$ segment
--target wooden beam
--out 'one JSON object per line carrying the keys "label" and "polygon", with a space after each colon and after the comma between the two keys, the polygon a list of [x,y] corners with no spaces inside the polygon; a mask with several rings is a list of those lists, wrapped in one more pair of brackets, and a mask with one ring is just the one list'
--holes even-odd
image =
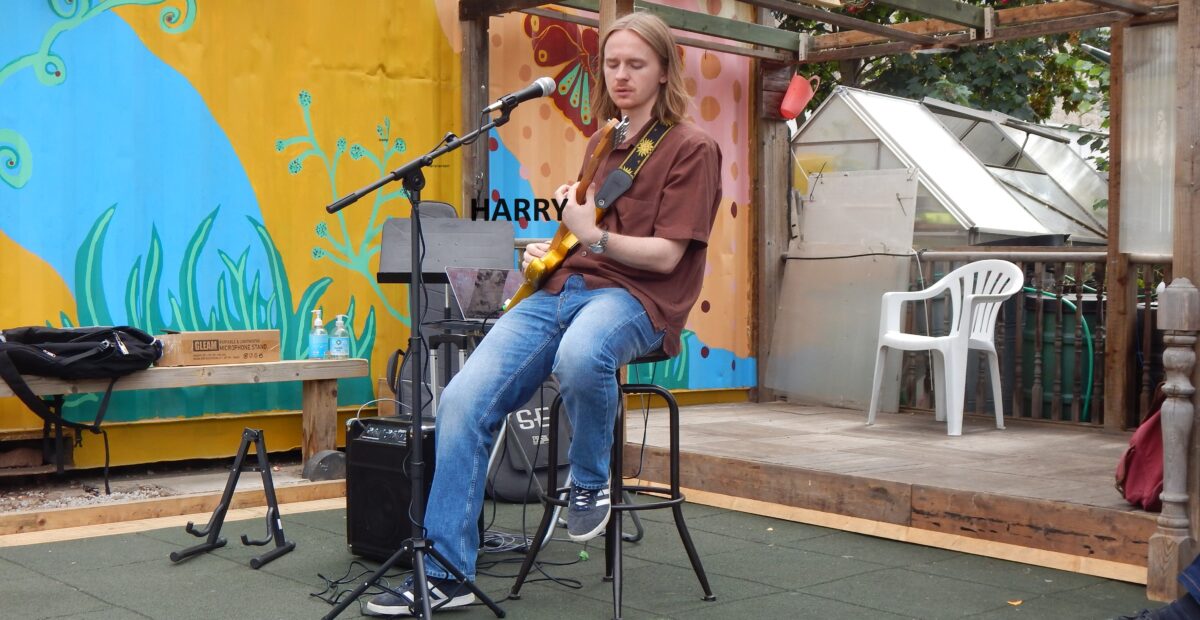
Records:
{"label": "wooden beam", "polygon": [[819,21],[844,28],[861,31],[874,34],[889,40],[897,40],[928,45],[934,44],[938,40],[926,35],[909,32],[899,29],[811,7],[793,4],[785,0],[741,0],[748,4],[795,16]]}
{"label": "wooden beam", "polygon": [[1143,15],[1148,13],[1150,9],[1146,6],[1137,2],[1128,0],[1085,0],[1090,3],[1110,9],[1114,9],[1136,15]]}
{"label": "wooden beam", "polygon": [[[341,360],[294,360],[241,364],[225,364],[179,367],[154,367],[124,376],[111,388],[116,391],[242,384],[253,384],[296,381],[316,381],[345,378],[366,377],[369,369],[367,359],[345,359]],[[80,379],[74,380],[35,376],[28,376],[25,381],[36,395],[71,395],[103,392],[109,388],[110,379]],[[6,385],[0,383],[0,397],[12,397],[15,393]]]}
{"label": "wooden beam", "polygon": [[546,0],[459,0],[459,21],[468,21],[491,16],[538,6],[550,3]]}
{"label": "wooden beam", "polygon": [[[995,26],[999,28],[1018,26],[1036,22],[1079,17],[1109,12],[1108,10],[1081,0],[1065,0],[1065,1],[1019,7],[995,11]],[[810,49],[817,50],[883,43],[890,38],[868,33],[853,31],[816,36]],[[943,20],[932,19],[896,24],[892,26],[895,30],[931,35],[940,35],[965,31],[962,25]],[[1176,0],[1153,0],[1153,4],[1147,5],[1157,10],[1167,10],[1176,4]]]}
{"label": "wooden beam", "polygon": [[[461,59],[461,136],[478,127],[480,112],[489,104],[489,17],[482,16],[460,22],[462,46]],[[462,147],[462,158],[463,166],[460,209],[460,215],[468,212],[473,200],[485,198],[489,187],[488,150],[489,139],[485,136],[473,143]]]}
{"label": "wooden beam", "polygon": [[955,0],[875,0],[875,4],[880,4],[907,11],[921,14],[974,28],[985,28],[985,11],[982,7],[971,5]]}
{"label": "wooden beam", "polygon": [[[679,30],[704,34],[729,40],[796,52],[799,44],[799,33],[761,25],[646,2],[634,1],[634,10],[650,12],[660,17],[671,27]],[[598,11],[598,0],[564,0],[557,3],[561,6],[594,12]]]}
{"label": "wooden beam", "polygon": [[[1108,26],[1129,16],[1120,12],[1106,12],[1068,18],[1029,23],[1005,28],[997,28],[994,37],[987,39],[974,38],[968,33],[947,35],[940,38],[937,47],[955,48],[970,45],[990,44],[995,42],[1073,32]],[[880,56],[916,51],[921,47],[901,42],[832,49],[826,49],[804,55],[803,63],[813,63]]]}
{"label": "wooden beam", "polygon": [[[724,44],[710,40],[681,36],[675,36],[676,42],[681,45],[720,52],[779,62],[789,62],[795,60],[795,54],[779,50],[755,48]],[[551,9],[534,8],[522,10],[522,13],[544,17],[595,28],[600,27],[597,19]]]}
{"label": "wooden beam", "polygon": [[[599,0],[598,15],[599,13],[599,28],[600,38],[603,42],[604,37],[610,26],[615,20],[634,11],[634,0]],[[604,50],[600,50],[602,56]]]}

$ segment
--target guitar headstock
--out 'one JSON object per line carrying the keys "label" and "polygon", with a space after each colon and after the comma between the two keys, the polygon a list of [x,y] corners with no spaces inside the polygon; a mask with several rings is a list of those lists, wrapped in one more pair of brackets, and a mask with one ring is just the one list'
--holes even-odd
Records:
{"label": "guitar headstock", "polygon": [[612,144],[614,148],[626,140],[629,126],[629,120],[627,116],[623,116],[620,121],[613,129],[612,134],[613,135]]}
{"label": "guitar headstock", "polygon": [[619,122],[617,119],[610,119],[598,131],[599,137],[591,155],[591,159],[601,159],[606,156],[609,152],[626,139],[629,124],[628,117],[623,117]]}

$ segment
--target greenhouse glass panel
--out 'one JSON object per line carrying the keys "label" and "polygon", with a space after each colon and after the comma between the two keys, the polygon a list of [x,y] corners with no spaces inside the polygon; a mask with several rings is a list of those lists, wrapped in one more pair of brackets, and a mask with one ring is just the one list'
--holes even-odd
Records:
{"label": "greenhouse glass panel", "polygon": [[937,114],[938,120],[954,135],[960,139],[972,130],[980,121],[948,115]]}
{"label": "greenhouse glass panel", "polygon": [[919,103],[899,98],[847,90],[849,97],[863,112],[888,147],[893,147],[908,164],[918,168],[931,193],[960,220],[990,232],[1006,232],[1018,235],[1033,234],[1046,234],[1050,232],[1019,205],[1010,194],[930,112]]}
{"label": "greenhouse glass panel", "polygon": [[1012,166],[1020,151],[1018,144],[1012,142],[992,123],[980,123],[961,139],[962,144],[975,155],[980,161],[986,165]]}
{"label": "greenhouse glass panel", "polygon": [[928,249],[947,247],[961,247],[969,243],[966,227],[935,198],[931,195],[925,185],[919,183],[916,201],[913,248]]}
{"label": "greenhouse glass panel", "polygon": [[[1078,212],[1079,208],[1057,187],[1043,174],[1022,173],[1018,170],[994,170],[996,174],[1014,189],[1013,194],[1028,211],[1049,229],[1061,234],[1067,234],[1076,239],[1092,242],[1103,240],[1103,235],[1081,223]],[[1069,211],[1062,209],[1063,204],[1073,205]]]}
{"label": "greenhouse glass panel", "polygon": [[866,142],[853,142],[810,144],[794,144],[792,150],[796,161],[806,175],[823,171],[851,171],[879,169],[881,143],[876,140]]}
{"label": "greenhouse glass panel", "polygon": [[794,141],[809,143],[814,142],[833,142],[877,139],[876,135],[846,103],[841,97],[831,96],[820,106],[800,129]]}
{"label": "greenhouse glass panel", "polygon": [[[1051,177],[1075,202],[1084,207],[1090,208],[1099,201],[1107,198],[1107,183],[1102,175],[1092,168],[1072,147],[1069,143],[1062,143],[1039,136],[1026,133],[1014,128],[1004,128],[1014,140],[1023,140],[1029,136],[1024,148],[1026,156],[1034,160],[1039,168]],[[1094,218],[1098,225],[1102,225],[1106,218],[1101,215]]]}

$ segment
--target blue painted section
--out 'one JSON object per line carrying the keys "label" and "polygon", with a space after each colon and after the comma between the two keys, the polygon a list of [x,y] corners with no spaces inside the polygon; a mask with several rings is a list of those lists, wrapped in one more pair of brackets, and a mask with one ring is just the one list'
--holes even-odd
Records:
{"label": "blue painted section", "polygon": [[[66,79],[56,87],[41,84],[31,69],[22,70],[0,85],[0,125],[26,137],[35,163],[34,175],[21,190],[0,183],[0,228],[15,241],[49,263],[74,290],[76,252],[99,213],[117,204],[102,258],[103,284],[113,322],[122,323],[127,319],[122,297],[133,261],[148,250],[153,225],[163,241],[163,276],[160,301],[164,316],[170,316],[167,289],[179,294],[178,274],[184,250],[200,221],[216,207],[221,209],[197,269],[200,306],[206,310],[216,303],[216,281],[223,268],[215,251],[220,248],[235,257],[250,246],[248,273],[267,272],[265,256],[245,215],[263,221],[255,194],[230,142],[191,83],[146,48],[129,25],[113,13],[104,13],[59,36],[51,48],[65,64]],[[0,27],[0,64],[35,51],[57,18],[45,2],[5,2]]]}
{"label": "blue painted section", "polygon": [[[522,198],[532,202],[535,198],[550,199],[552,196],[535,196],[531,184],[525,179],[521,178],[520,171],[521,164],[513,152],[508,148],[494,130],[491,137],[498,143],[498,149],[489,152],[489,174],[491,186],[489,193],[489,198],[497,195],[505,200],[511,205],[513,200]],[[516,238],[548,238],[553,236],[558,227],[558,221],[528,222],[527,227],[523,228],[514,221],[514,230]],[[496,206],[492,204],[490,211],[494,215]],[[550,216],[555,216],[557,212],[550,208]]]}
{"label": "blue painted section", "polygon": [[756,357],[737,357],[732,351],[709,347],[706,358],[700,351],[706,347],[699,337],[684,340],[685,351],[689,364],[687,389],[716,389],[754,386],[757,379]]}

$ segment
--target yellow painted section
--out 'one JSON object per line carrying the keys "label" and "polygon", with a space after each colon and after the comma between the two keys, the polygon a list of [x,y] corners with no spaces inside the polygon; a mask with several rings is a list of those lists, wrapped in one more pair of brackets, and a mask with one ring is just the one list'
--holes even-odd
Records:
{"label": "yellow painted section", "polygon": [[[157,462],[232,457],[237,453],[244,428],[263,429],[266,446],[270,452],[282,452],[301,449],[301,412],[269,412],[253,414],[208,416],[199,418],[107,424],[112,466]],[[74,458],[76,468],[91,468],[102,467],[104,463],[103,441],[100,436],[83,431],[83,446],[75,449]],[[356,409],[342,409],[338,414],[336,445],[345,446],[345,421],[355,415]],[[366,410],[365,415],[374,415],[374,410]]]}
{"label": "yellow painted section", "polygon": [[[12,299],[5,309],[5,317],[14,323],[2,327],[12,327],[41,324],[49,317],[57,317],[62,308],[75,308],[74,299],[62,276],[41,258],[27,251],[0,230],[0,282],[4,282],[6,289],[17,291],[39,291],[37,295],[22,296],[19,302]],[[0,403],[0,429],[40,426],[40,419],[32,413],[16,398],[1,398]],[[68,315],[68,319],[74,324],[77,317]]]}
{"label": "yellow painted section", "polygon": [[[376,128],[389,118],[391,140],[404,139],[408,150],[384,162],[388,171],[435,147],[447,130],[461,133],[458,59],[447,38],[444,19],[433,0],[340,0],[299,0],[295,2],[222,2],[198,4],[193,26],[182,34],[167,34],[160,27],[158,12],[131,6],[115,9],[151,51],[189,80],[228,137],[251,182],[266,224],[280,251],[296,297],[308,283],[328,274],[335,280],[321,300],[327,319],[348,307],[351,295],[355,296],[360,326],[368,306],[375,306],[380,323],[373,361],[379,372],[389,353],[404,344],[408,330],[383,307],[389,306],[407,317],[407,286],[375,284],[378,256],[361,257],[367,276],[312,257],[314,248],[322,245],[314,233],[316,225],[325,224],[333,236],[345,233],[357,244],[364,240],[375,197],[364,199],[341,212],[344,219],[324,213],[324,205],[383,176],[368,160],[342,156],[335,170],[315,157],[304,160],[302,172],[290,174],[288,164],[308,148],[301,143],[276,151],[277,140],[308,133],[298,100],[301,90],[311,95],[310,115],[315,142],[332,158],[339,137],[379,154],[383,151]],[[441,158],[428,172],[423,198],[459,202],[461,155],[456,153]],[[383,205],[376,226],[387,216],[408,216],[408,202],[397,198]],[[377,191],[377,195],[401,190],[398,182]]]}
{"label": "yellow painted section", "polygon": [[[733,389],[681,390],[671,392],[680,407],[749,402],[749,389],[735,388]],[[626,395],[626,408],[630,411],[639,410],[646,407],[655,408],[667,407],[665,401],[658,397],[647,397],[636,395]],[[649,404],[645,403],[648,398]]]}

